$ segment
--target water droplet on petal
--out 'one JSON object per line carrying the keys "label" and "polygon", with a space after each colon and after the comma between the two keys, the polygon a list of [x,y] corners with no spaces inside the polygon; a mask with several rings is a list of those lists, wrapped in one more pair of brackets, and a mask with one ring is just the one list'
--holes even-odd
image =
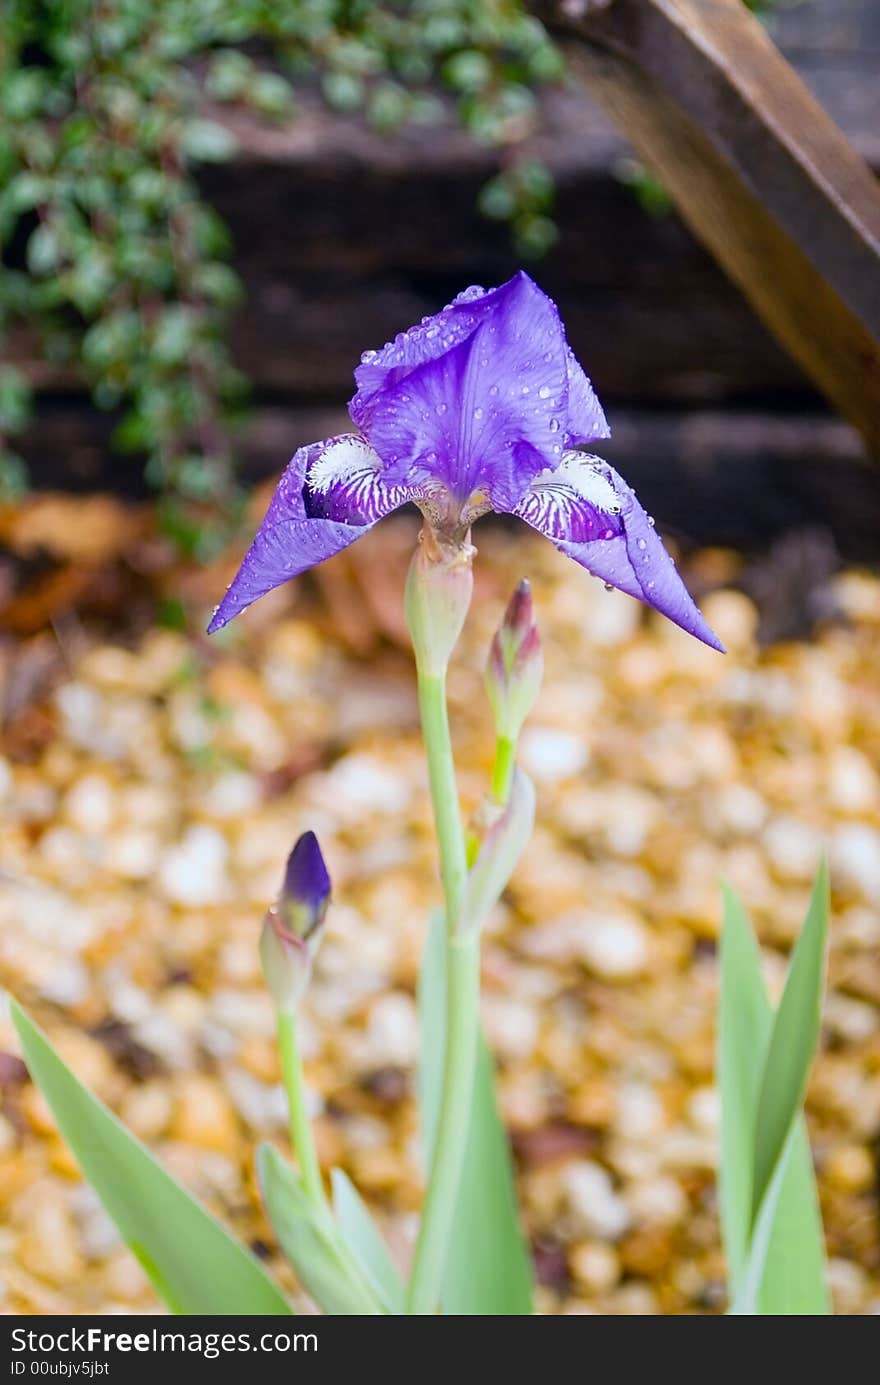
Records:
{"label": "water droplet on petal", "polygon": [[376,350],[367,350],[362,353],[361,358],[361,364],[368,364],[375,360],[378,354]]}
{"label": "water droplet on petal", "polygon": [[521,387],[521,393],[524,395],[528,395],[530,392],[530,387],[526,385]]}
{"label": "water droplet on petal", "polygon": [[559,430],[560,426],[559,420],[556,418],[551,418],[549,421],[549,429],[552,433],[556,433]]}
{"label": "water droplet on petal", "polygon": [[550,396],[551,392],[550,388],[545,385],[540,388],[538,392],[540,399],[546,399]]}
{"label": "water droplet on petal", "polygon": [[497,396],[498,392],[498,385],[492,385],[489,390],[489,394],[492,396]]}
{"label": "water droplet on petal", "polygon": [[440,416],[446,413],[448,408],[447,404],[444,402],[439,402],[435,407],[435,413]]}
{"label": "water droplet on petal", "polygon": [[638,538],[637,545],[640,550],[645,550],[647,547],[647,541],[643,538]]}
{"label": "water droplet on petal", "polygon": [[475,420],[482,419],[484,411],[481,407],[476,407],[473,412],[473,416]]}
{"label": "water droplet on petal", "polygon": [[653,528],[656,522],[653,516],[648,516],[648,521],[649,526]]}
{"label": "water droplet on petal", "polygon": [[614,532],[611,528],[606,528],[602,534],[602,538],[606,540],[610,539],[614,536]]}
{"label": "water droplet on petal", "polygon": [[610,592],[615,590],[614,585],[608,582],[606,582],[603,584],[606,591]]}

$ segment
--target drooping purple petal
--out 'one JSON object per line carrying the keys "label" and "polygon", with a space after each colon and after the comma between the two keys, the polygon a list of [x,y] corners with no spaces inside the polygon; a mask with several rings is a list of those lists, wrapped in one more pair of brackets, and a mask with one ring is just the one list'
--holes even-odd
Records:
{"label": "drooping purple petal", "polygon": [[[351,415],[384,462],[386,482],[424,487],[442,484],[462,503],[474,495],[486,496],[494,509],[513,509],[534,476],[561,456],[567,421],[569,367],[567,346],[556,307],[522,272],[501,287],[480,297],[468,295],[382,350],[356,371],[359,389],[350,407]],[[581,401],[583,383],[575,384]]]}
{"label": "drooping purple petal", "polygon": [[253,542],[207,629],[212,634],[260,597],[351,544],[384,515],[406,501],[409,492],[383,485],[380,460],[356,437],[344,435],[299,449],[283,474]]}
{"label": "drooping purple petal", "polygon": [[558,471],[539,476],[514,512],[549,538],[562,551],[606,583],[650,605],[692,635],[723,653],[723,646],[697,609],[650,519],[623,478],[605,462],[581,453],[567,452]]}

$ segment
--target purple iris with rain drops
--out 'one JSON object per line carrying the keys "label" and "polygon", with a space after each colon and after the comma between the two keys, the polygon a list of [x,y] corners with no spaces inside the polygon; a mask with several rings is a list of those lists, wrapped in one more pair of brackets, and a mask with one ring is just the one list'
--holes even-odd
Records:
{"label": "purple iris with rain drops", "polygon": [[347,547],[390,512],[412,501],[421,510],[441,550],[451,552],[465,544],[472,523],[490,511],[518,516],[608,585],[640,599],[715,649],[723,648],[688,593],[650,519],[625,481],[610,465],[587,449],[611,433],[589,380],[568,345],[556,306],[522,271],[497,289],[468,288],[443,310],[401,334],[379,351],[365,351],[355,372],[357,391],[348,408],[356,431],[299,448],[284,473],[252,545],[208,628],[213,633],[265,593]]}

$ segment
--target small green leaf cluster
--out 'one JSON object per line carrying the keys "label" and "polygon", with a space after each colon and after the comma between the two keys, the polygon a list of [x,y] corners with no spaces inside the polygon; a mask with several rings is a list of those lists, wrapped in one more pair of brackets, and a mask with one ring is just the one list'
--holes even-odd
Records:
{"label": "small green leaf cluster", "polygon": [[[27,427],[31,406],[29,377],[12,359],[39,356],[44,376],[73,367],[88,384],[97,405],[115,416],[115,447],[145,457],[147,479],[164,494],[161,517],[168,532],[197,557],[206,556],[218,536],[203,520],[210,511],[234,519],[240,509],[231,429],[246,397],[246,382],[229,357],[228,320],[241,297],[241,284],[229,264],[230,239],[225,225],[203,199],[196,176],[199,165],[230,158],[236,146],[220,107],[243,104],[270,121],[296,118],[296,86],[316,83],[333,109],[357,113],[381,131],[440,118],[444,88],[462,126],[479,142],[512,146],[531,128],[536,86],[560,75],[560,59],[541,24],[525,12],[522,0],[418,0],[378,4],[357,0],[76,0],[7,0],[0,42],[0,360],[0,494],[0,500],[22,491],[26,475],[13,441]],[[505,176],[512,190],[509,212],[487,191],[490,213],[511,221],[517,241],[538,251],[552,241],[548,174],[514,166]]]}

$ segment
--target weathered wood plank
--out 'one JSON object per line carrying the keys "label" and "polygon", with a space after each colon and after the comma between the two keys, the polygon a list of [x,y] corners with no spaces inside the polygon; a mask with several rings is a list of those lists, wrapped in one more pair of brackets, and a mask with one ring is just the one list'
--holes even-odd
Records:
{"label": "weathered wood plank", "polygon": [[[746,552],[759,552],[780,535],[807,527],[828,531],[842,556],[852,561],[880,562],[880,495],[875,468],[865,461],[859,435],[844,422],[820,413],[702,410],[686,413],[617,407],[610,411],[613,437],[602,450],[631,482],[663,531],[687,542],[727,546]],[[111,423],[107,416],[60,398],[44,405],[26,445],[38,488],[89,492],[99,488],[134,497],[147,495],[137,458],[112,456],[108,446]],[[344,430],[348,419],[341,408],[277,405],[258,408],[239,437],[245,478],[254,481],[277,476],[297,446]]]}
{"label": "weathered wood plank", "polygon": [[683,216],[776,335],[837,408],[859,428],[872,450],[880,457],[880,192],[869,170],[739,0],[616,0],[598,5],[581,0],[558,0],[538,8],[554,29],[580,38],[572,53],[590,87],[649,164],[659,172]]}

